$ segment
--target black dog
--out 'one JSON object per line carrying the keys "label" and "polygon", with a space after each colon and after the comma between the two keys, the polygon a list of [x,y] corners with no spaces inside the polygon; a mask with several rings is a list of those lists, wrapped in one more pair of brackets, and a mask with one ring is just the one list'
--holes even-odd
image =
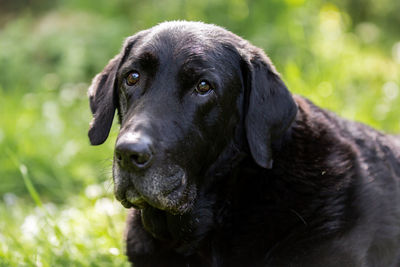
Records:
{"label": "black dog", "polygon": [[196,22],[169,22],[141,32],[127,39],[122,51],[94,79],[89,91],[91,111],[95,114],[88,133],[93,146],[103,143],[108,135],[116,108],[118,112],[121,128],[116,144],[113,171],[116,198],[127,208],[132,207],[127,226],[127,255],[134,266],[372,266],[384,267],[400,265],[400,138],[383,134],[361,124],[347,121],[315,106],[304,98],[291,95],[266,55],[259,49],[237,36],[219,27]]}

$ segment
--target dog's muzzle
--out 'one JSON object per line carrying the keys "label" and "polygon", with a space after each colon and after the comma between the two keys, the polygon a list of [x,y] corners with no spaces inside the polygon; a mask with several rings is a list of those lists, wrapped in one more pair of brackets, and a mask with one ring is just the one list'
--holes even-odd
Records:
{"label": "dog's muzzle", "polygon": [[132,207],[142,209],[149,205],[162,210],[166,210],[173,213],[181,213],[187,211],[192,206],[196,193],[195,186],[189,183],[187,175],[181,167],[172,163],[167,159],[160,161],[155,160],[155,156],[152,141],[148,136],[134,132],[132,133],[126,133],[117,140],[115,151],[115,158],[113,171],[114,181],[114,192],[117,199],[121,202],[124,207],[128,208]]}

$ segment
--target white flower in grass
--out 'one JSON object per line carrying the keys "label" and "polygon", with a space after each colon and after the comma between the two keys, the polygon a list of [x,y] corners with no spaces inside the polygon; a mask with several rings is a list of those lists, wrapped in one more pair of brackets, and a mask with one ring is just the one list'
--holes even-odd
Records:
{"label": "white flower in grass", "polygon": [[113,247],[109,249],[109,253],[116,256],[120,254],[120,252],[118,248]]}
{"label": "white flower in grass", "polygon": [[61,217],[66,219],[77,218],[82,217],[82,215],[81,211],[74,207],[73,207],[65,209],[61,213]]}
{"label": "white flower in grass", "polygon": [[77,209],[73,207],[71,208],[65,209],[62,211],[60,216],[58,216],[57,223],[58,226],[65,235],[71,234],[74,231],[73,226],[73,222],[74,220],[78,220],[83,217],[82,212],[81,212]]}
{"label": "white flower in grass", "polygon": [[95,204],[95,211],[98,213],[112,215],[114,215],[118,213],[120,208],[116,201],[113,201],[108,198],[100,198],[102,199],[98,199]]}
{"label": "white flower in grass", "polygon": [[71,226],[69,221],[64,219],[62,219],[58,221],[58,226],[61,231],[64,235],[69,235],[72,231]]}
{"label": "white flower in grass", "polygon": [[59,240],[53,232],[48,238],[49,243],[56,247],[60,245],[60,241]]}
{"label": "white flower in grass", "polygon": [[39,220],[38,216],[34,215],[31,214],[26,217],[21,227],[22,234],[26,239],[31,240],[35,238],[39,233],[40,229]]}
{"label": "white flower in grass", "polygon": [[43,265],[43,263],[42,263],[40,255],[36,255],[36,257],[35,266],[40,267],[44,266]]}
{"label": "white flower in grass", "polygon": [[96,184],[92,184],[92,185],[87,186],[85,190],[85,195],[90,199],[94,199],[100,197],[103,193],[103,187],[100,185]]}

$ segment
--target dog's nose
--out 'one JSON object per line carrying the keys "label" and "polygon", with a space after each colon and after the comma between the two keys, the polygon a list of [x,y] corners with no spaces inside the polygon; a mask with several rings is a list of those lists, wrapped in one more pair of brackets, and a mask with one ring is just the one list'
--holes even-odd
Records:
{"label": "dog's nose", "polygon": [[133,168],[137,170],[141,170],[147,168],[151,163],[153,159],[153,152],[151,139],[147,136],[142,134],[134,133],[133,134],[129,133],[124,135],[119,138],[116,144],[115,153],[116,159],[118,163],[122,168],[129,169]]}

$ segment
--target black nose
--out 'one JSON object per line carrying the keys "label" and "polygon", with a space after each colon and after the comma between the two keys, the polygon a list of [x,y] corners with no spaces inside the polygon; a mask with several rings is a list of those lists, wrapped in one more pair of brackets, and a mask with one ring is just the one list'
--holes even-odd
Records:
{"label": "black nose", "polygon": [[116,159],[118,163],[122,168],[129,169],[133,168],[137,170],[145,169],[151,164],[153,157],[153,152],[151,139],[145,135],[134,133],[128,133],[119,137],[116,144],[115,153]]}

